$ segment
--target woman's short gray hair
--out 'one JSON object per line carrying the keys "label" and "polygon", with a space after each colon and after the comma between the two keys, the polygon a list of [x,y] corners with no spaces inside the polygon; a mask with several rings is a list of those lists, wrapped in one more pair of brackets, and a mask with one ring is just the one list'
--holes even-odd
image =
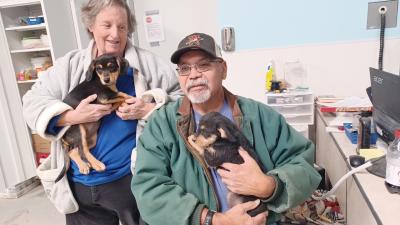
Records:
{"label": "woman's short gray hair", "polygon": [[126,10],[127,15],[128,19],[128,36],[131,37],[132,33],[134,31],[136,24],[136,20],[127,3],[126,0],[90,0],[87,4],[83,5],[81,9],[81,18],[84,25],[90,37],[93,38],[93,34],[89,31],[89,27],[90,27],[94,24],[96,17],[99,13],[100,11],[106,7],[113,6],[117,6],[122,8]]}

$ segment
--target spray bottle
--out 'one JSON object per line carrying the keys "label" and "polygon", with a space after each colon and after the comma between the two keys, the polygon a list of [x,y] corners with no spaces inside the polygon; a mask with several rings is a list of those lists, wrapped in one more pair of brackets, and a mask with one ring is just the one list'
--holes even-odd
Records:
{"label": "spray bottle", "polygon": [[275,78],[275,65],[274,61],[270,61],[267,65],[267,71],[265,75],[265,88],[267,91],[271,91],[272,82]]}
{"label": "spray bottle", "polygon": [[274,63],[275,62],[271,61],[267,64],[266,81],[266,85],[265,87],[267,91],[271,91],[272,81],[273,79],[274,81],[275,74],[274,67]]}

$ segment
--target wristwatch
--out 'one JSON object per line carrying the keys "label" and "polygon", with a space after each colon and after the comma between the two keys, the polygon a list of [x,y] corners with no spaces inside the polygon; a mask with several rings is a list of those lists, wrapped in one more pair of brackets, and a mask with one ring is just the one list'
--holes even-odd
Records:
{"label": "wristwatch", "polygon": [[205,218],[204,225],[212,225],[212,219],[214,215],[216,212],[216,211],[209,209],[207,213]]}

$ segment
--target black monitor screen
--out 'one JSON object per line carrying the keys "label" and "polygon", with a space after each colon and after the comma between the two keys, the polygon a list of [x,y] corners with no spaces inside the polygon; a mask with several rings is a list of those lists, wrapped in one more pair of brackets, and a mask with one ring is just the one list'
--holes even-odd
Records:
{"label": "black monitor screen", "polygon": [[370,68],[371,89],[371,93],[373,105],[374,108],[378,109],[382,112],[389,116],[400,123],[400,76],[373,68]]}

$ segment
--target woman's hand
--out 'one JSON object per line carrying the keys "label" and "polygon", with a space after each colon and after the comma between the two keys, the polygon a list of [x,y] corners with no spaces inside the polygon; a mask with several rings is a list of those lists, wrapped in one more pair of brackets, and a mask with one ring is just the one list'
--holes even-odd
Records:
{"label": "woman's hand", "polygon": [[268,212],[264,212],[259,214],[254,217],[252,217],[246,213],[248,211],[255,208],[260,204],[260,200],[255,200],[257,201],[252,201],[236,205],[227,211],[223,213],[216,213],[213,218],[212,224],[217,225],[265,225],[267,220]]}
{"label": "woman's hand", "polygon": [[110,104],[105,105],[99,104],[91,104],[98,96],[94,94],[82,100],[78,106],[74,110],[70,110],[63,113],[57,124],[59,126],[71,125],[89,122],[95,122],[101,119],[102,117],[111,113],[112,105]]}
{"label": "woman's hand", "polygon": [[123,120],[128,120],[141,119],[145,116],[155,107],[155,103],[146,103],[141,99],[136,97],[132,97],[125,100],[125,102],[120,105],[116,112],[117,115]]}
{"label": "woman's hand", "polygon": [[256,196],[262,198],[266,198],[270,196],[273,192],[275,188],[275,180],[270,176],[264,174],[256,162],[246,151],[241,148],[238,153],[240,154],[244,160],[244,164],[239,164],[225,163],[220,166],[225,169],[218,169],[217,171],[221,177],[223,182],[227,187],[231,191],[237,194],[250,195]]}

